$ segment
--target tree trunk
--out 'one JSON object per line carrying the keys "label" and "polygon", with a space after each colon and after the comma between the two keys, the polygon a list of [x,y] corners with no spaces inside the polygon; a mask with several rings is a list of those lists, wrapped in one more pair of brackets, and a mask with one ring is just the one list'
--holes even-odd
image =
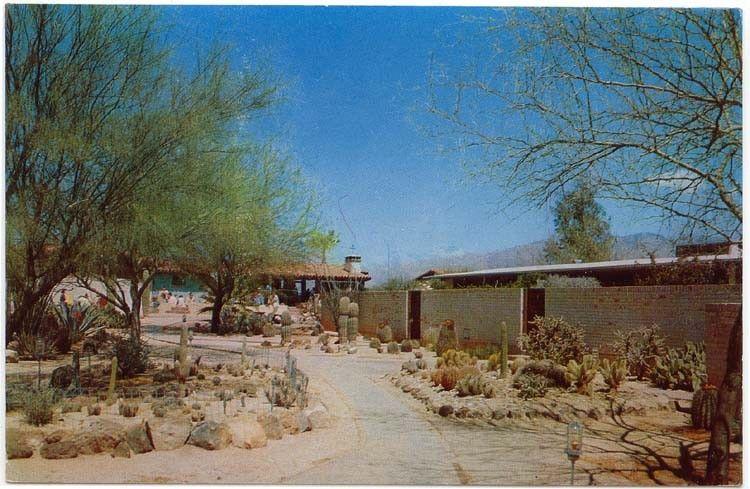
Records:
{"label": "tree trunk", "polygon": [[706,475],[703,482],[706,485],[725,485],[729,483],[728,473],[730,454],[730,443],[741,436],[742,375],[742,312],[741,307],[732,329],[727,356],[727,369],[719,393],[717,413],[713,423],[708,455]]}
{"label": "tree trunk", "polygon": [[224,295],[223,291],[215,291],[215,297],[214,302],[212,307],[211,326],[210,333],[216,334],[220,334],[221,314],[224,302]]}

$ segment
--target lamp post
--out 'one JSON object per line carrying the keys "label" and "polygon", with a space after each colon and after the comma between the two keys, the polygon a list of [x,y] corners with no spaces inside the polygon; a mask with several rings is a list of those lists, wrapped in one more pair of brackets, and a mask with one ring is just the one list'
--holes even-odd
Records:
{"label": "lamp post", "polygon": [[573,421],[567,427],[565,452],[568,458],[571,462],[571,485],[574,485],[575,462],[579,459],[582,451],[583,426],[577,421]]}

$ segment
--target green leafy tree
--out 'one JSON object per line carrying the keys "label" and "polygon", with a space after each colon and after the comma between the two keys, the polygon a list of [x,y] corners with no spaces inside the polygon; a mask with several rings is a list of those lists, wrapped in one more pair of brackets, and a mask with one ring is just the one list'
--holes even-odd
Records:
{"label": "green leafy tree", "polygon": [[9,293],[15,307],[7,319],[8,337],[41,318],[54,287],[93,257],[101,255],[98,244],[106,241],[114,227],[130,221],[136,210],[138,189],[163,175],[165,166],[194,152],[204,152],[195,142],[210,140],[217,149],[219,136],[236,123],[236,118],[266,105],[274,92],[257,73],[231,77],[228,63],[219,50],[201,58],[201,65],[194,73],[180,73],[171,67],[169,48],[162,40],[155,8],[139,7],[41,5],[10,5],[6,10],[5,38],[6,70],[6,265]]}
{"label": "green leafy tree", "polygon": [[201,281],[213,296],[211,327],[213,333],[220,333],[221,313],[224,306],[231,298],[241,276],[258,276],[268,269],[299,261],[304,256],[306,242],[313,227],[312,220],[315,200],[298,170],[271,148],[255,148],[250,154],[237,154],[230,158],[225,157],[217,167],[210,206],[212,217],[187,244],[186,253],[179,260],[181,268]]}
{"label": "green leafy tree", "polygon": [[332,229],[327,232],[318,231],[316,230],[311,233],[308,239],[307,244],[308,248],[319,254],[321,263],[326,263],[328,253],[332,250],[339,244],[340,240],[337,234]]}
{"label": "green leafy tree", "polygon": [[603,208],[595,199],[595,193],[591,185],[584,181],[579,183],[575,189],[569,193],[565,194],[555,208],[555,223],[556,237],[546,243],[544,251],[546,259],[551,263],[569,263],[577,259],[587,262],[604,261],[611,258],[614,240],[610,232],[610,227]]}

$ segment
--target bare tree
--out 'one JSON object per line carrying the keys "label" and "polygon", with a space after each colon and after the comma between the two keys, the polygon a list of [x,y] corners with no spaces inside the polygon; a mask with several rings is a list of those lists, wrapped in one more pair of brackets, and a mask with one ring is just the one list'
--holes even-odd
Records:
{"label": "bare tree", "polygon": [[735,240],[741,236],[742,210],[741,168],[742,100],[741,18],[739,10],[703,9],[574,9],[502,10],[498,18],[482,19],[488,37],[487,54],[458,73],[435,62],[431,70],[428,110],[437,117],[432,134],[447,141],[468,163],[473,175],[502,183],[509,205],[521,202],[542,205],[583,174],[593,181],[602,196],[653,210],[649,216],[661,219],[685,237],[718,237]]}

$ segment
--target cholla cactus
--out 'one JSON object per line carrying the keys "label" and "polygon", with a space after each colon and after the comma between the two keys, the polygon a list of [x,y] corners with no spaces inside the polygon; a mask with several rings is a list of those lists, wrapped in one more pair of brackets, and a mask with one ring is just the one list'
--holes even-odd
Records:
{"label": "cholla cactus", "polygon": [[573,384],[579,394],[591,395],[592,383],[598,369],[598,362],[593,355],[584,355],[580,364],[574,360],[570,360],[567,366],[567,373],[566,377],[569,383]]}
{"label": "cholla cactus", "polygon": [[628,372],[626,360],[625,359],[621,359],[610,362],[608,359],[604,359],[599,369],[604,379],[605,383],[609,386],[610,390],[617,390],[622,382],[624,381]]}

